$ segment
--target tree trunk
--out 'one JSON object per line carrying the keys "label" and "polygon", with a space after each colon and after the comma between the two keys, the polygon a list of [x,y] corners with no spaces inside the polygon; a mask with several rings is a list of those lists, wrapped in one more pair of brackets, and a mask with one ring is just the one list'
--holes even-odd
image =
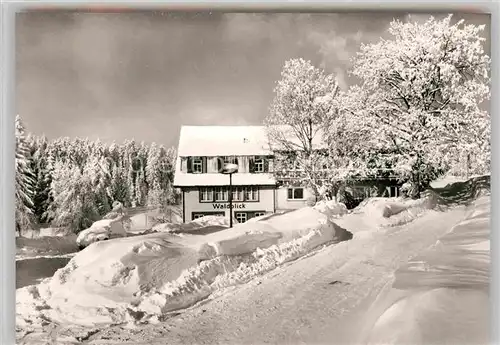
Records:
{"label": "tree trunk", "polygon": [[331,189],[332,197],[332,201],[333,199],[336,203],[340,200],[338,200],[338,195],[340,187],[340,184],[338,183],[334,183]]}

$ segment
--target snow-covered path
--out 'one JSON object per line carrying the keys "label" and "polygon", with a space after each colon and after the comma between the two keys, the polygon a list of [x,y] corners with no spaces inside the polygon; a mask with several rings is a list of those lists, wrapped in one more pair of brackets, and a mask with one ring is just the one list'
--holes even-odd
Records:
{"label": "snow-covered path", "polygon": [[434,244],[438,238],[451,229],[465,214],[464,208],[458,208],[442,213],[431,211],[406,226],[391,228],[383,232],[374,232],[367,236],[356,236],[357,229],[347,229],[356,235],[353,240],[327,247],[315,254],[283,266],[245,285],[227,290],[217,298],[190,309],[159,324],[146,325],[133,329],[115,327],[102,331],[89,339],[89,344],[233,344],[308,344],[319,343],[342,344],[359,344],[366,312],[382,289],[392,283],[392,273],[403,263],[424,249]]}

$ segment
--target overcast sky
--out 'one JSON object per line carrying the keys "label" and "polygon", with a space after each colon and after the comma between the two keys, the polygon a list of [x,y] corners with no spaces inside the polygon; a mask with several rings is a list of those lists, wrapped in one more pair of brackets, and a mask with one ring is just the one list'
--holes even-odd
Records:
{"label": "overcast sky", "polygon": [[[139,141],[153,141],[169,146],[177,144],[180,125],[261,125],[273,97],[273,88],[280,75],[282,65],[288,58],[303,57],[337,75],[343,88],[353,82],[346,75],[350,58],[359,48],[360,43],[376,42],[385,34],[390,21],[395,18],[406,20],[408,16],[400,13],[276,14],[173,13],[148,12],[115,14],[77,13],[18,13],[16,35],[16,85],[17,109],[29,131],[53,138],[62,136],[98,138],[108,142],[134,138]],[[469,23],[487,24],[486,34],[489,41],[489,15],[469,15],[455,15],[455,19],[464,17]],[[424,20],[430,16],[420,14],[413,19]]]}

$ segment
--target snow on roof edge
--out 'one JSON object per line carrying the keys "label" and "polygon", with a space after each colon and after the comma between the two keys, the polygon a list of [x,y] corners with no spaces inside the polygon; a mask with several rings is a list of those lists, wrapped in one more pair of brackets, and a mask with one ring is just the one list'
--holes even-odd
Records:
{"label": "snow on roof edge", "polygon": [[[182,125],[180,131],[178,150],[178,157],[195,156],[256,155],[272,155],[276,151],[282,149],[268,138],[268,127],[261,125],[237,125],[233,126],[207,125]],[[322,133],[321,130],[315,138],[317,148],[325,147],[322,141]],[[298,142],[297,138],[291,133],[291,141]],[[286,127],[286,125],[282,125],[277,127]]]}

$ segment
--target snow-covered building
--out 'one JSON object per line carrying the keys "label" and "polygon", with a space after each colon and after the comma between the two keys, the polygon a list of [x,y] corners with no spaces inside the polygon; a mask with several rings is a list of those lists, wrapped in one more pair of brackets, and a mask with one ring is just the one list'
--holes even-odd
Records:
{"label": "snow-covered building", "polygon": [[301,187],[279,187],[273,173],[274,152],[269,143],[266,127],[262,126],[181,126],[174,182],[174,186],[181,190],[182,197],[183,221],[187,222],[206,215],[220,215],[229,216],[229,176],[221,173],[223,166],[227,163],[233,163],[238,165],[238,172],[232,175],[232,189],[233,215],[238,222],[244,222],[251,218],[278,211],[296,209],[304,206],[314,195],[311,190]]}

